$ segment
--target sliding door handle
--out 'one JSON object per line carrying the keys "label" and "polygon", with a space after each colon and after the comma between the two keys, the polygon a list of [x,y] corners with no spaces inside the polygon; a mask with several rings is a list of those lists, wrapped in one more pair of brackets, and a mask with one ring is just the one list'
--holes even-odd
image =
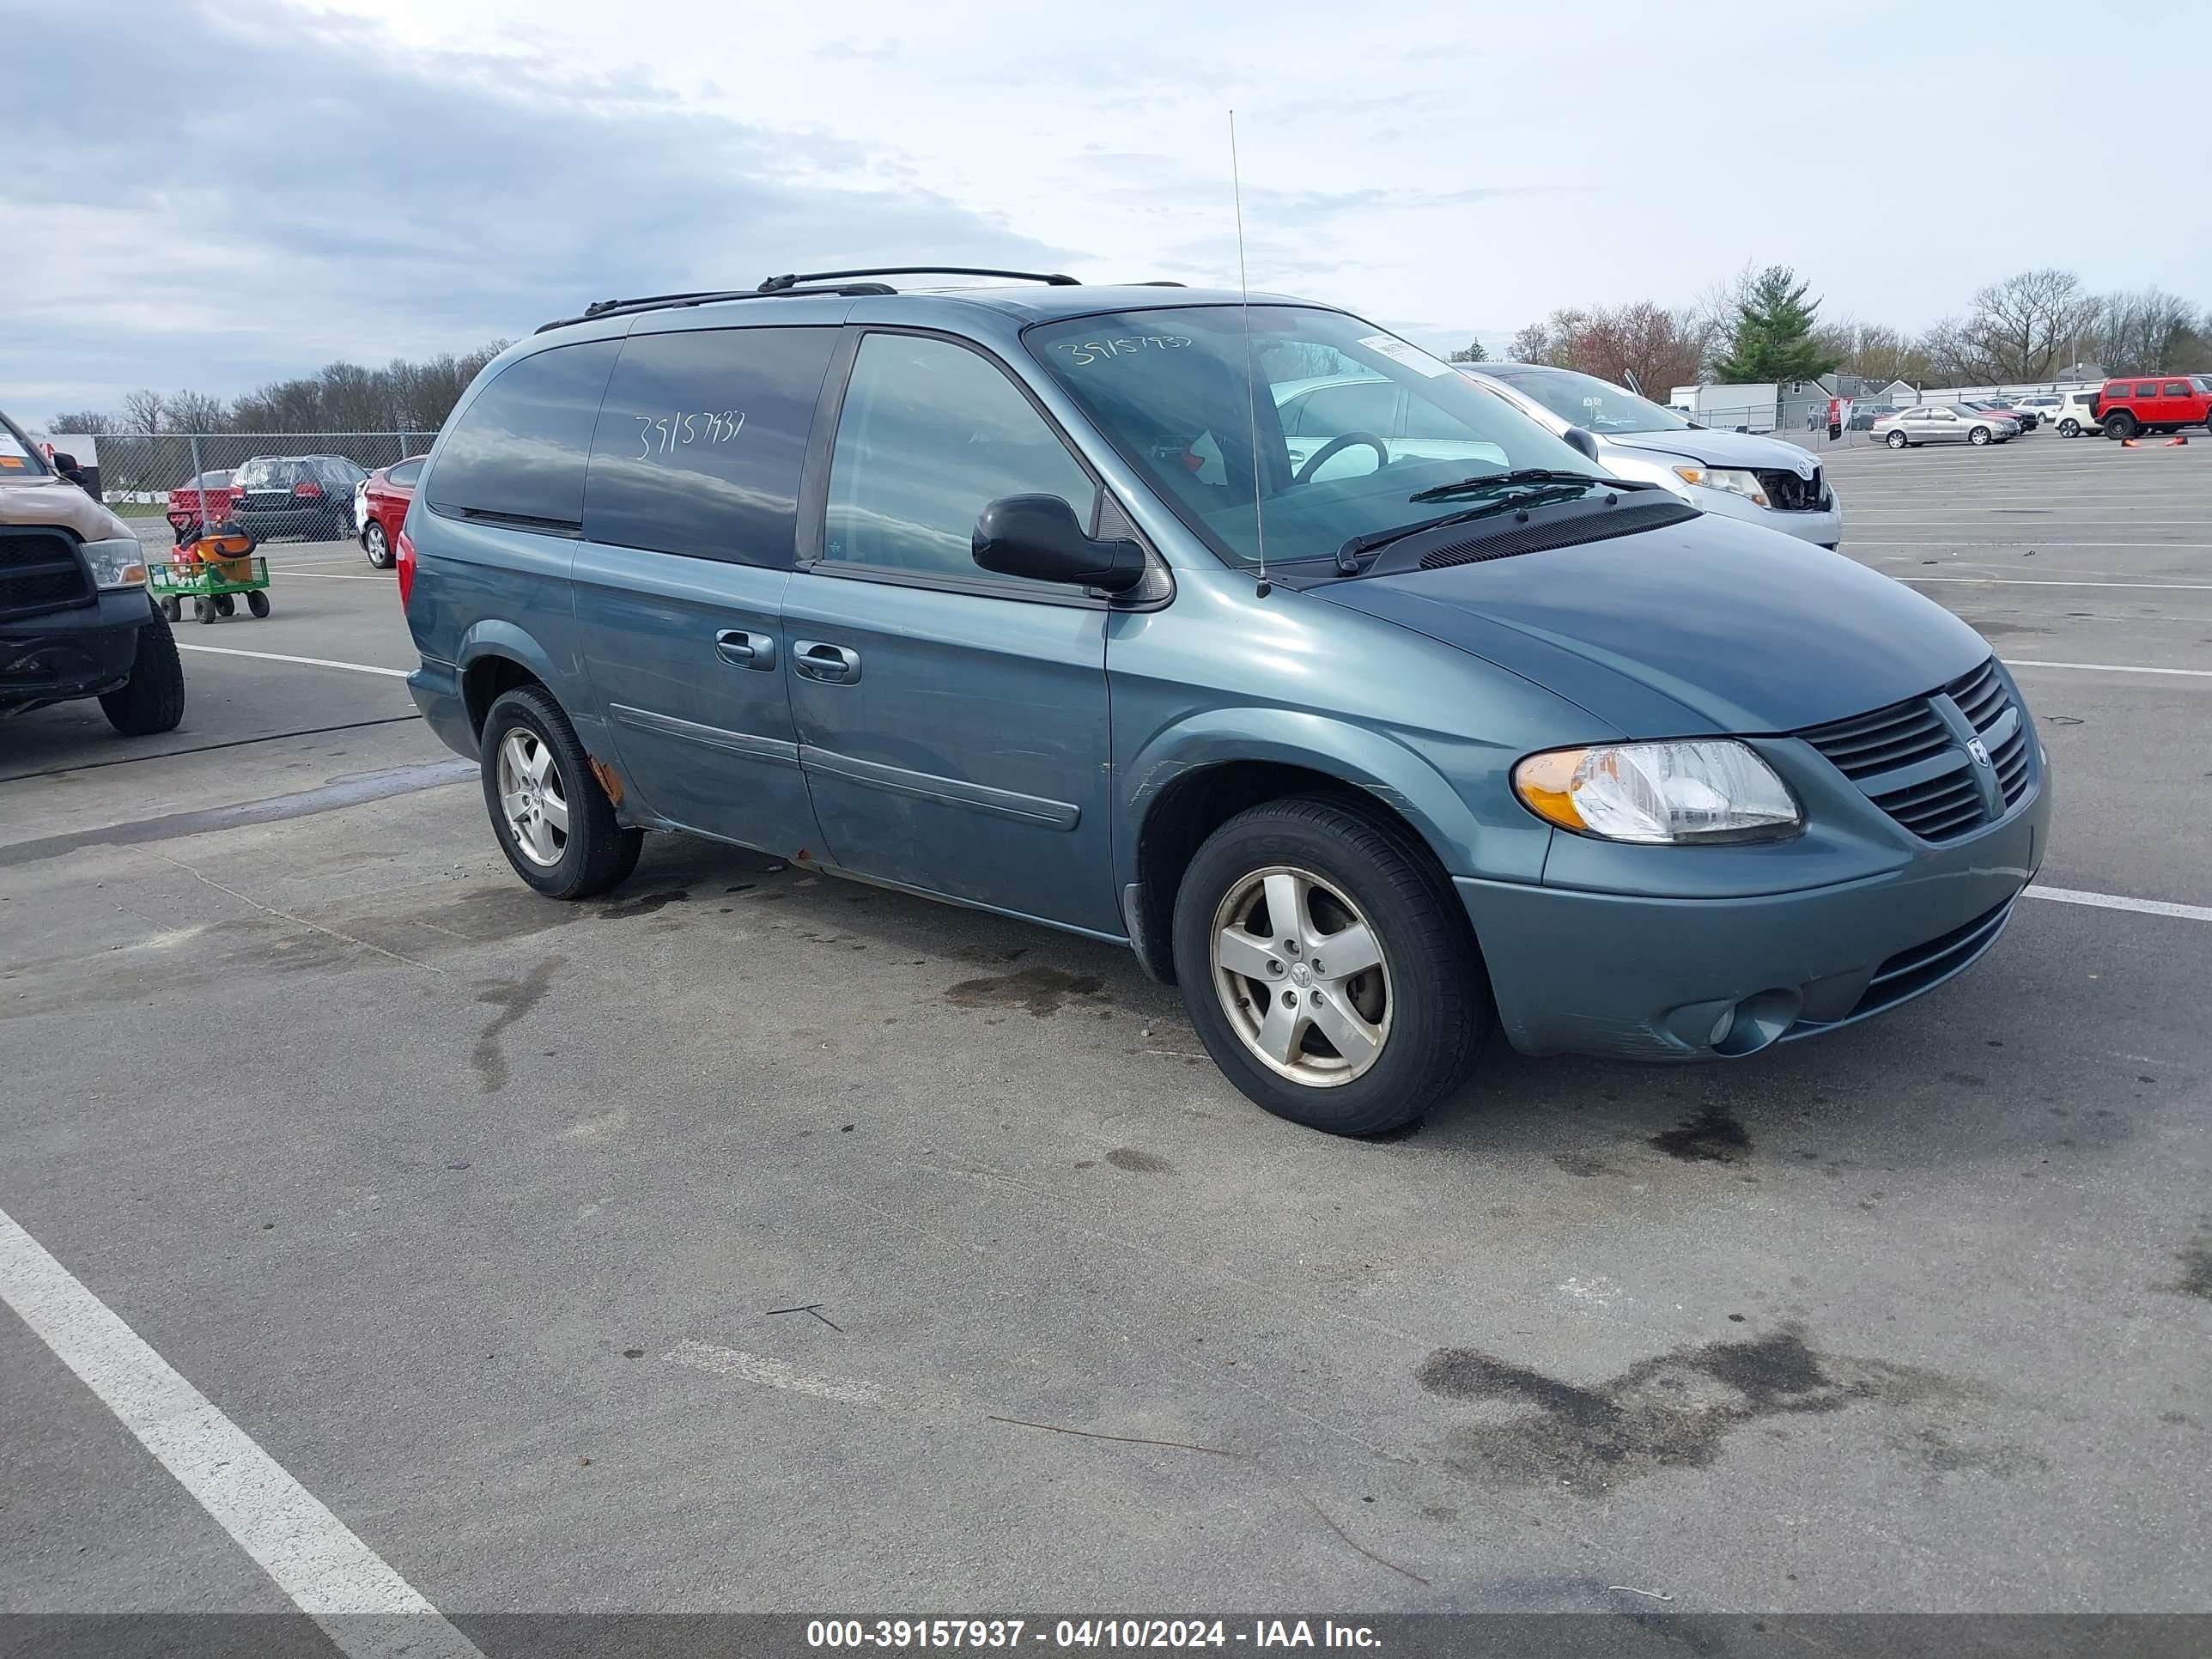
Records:
{"label": "sliding door handle", "polygon": [[734,665],[759,670],[772,670],[775,665],[777,654],[775,640],[772,635],[726,629],[716,634],[716,652],[724,660]]}

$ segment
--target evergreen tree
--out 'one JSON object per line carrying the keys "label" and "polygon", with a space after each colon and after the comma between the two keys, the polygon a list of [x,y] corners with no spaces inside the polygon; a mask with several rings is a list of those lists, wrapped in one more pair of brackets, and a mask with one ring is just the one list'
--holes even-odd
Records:
{"label": "evergreen tree", "polygon": [[1806,301],[1808,284],[1799,282],[1791,268],[1771,265],[1750,280],[1738,296],[1728,343],[1713,368],[1714,380],[1725,385],[1811,380],[1837,368],[1838,362],[1814,336],[1820,301]]}
{"label": "evergreen tree", "polygon": [[1473,338],[1466,347],[1452,350],[1448,360],[1454,362],[1477,363],[1487,361],[1486,352],[1479,338]]}

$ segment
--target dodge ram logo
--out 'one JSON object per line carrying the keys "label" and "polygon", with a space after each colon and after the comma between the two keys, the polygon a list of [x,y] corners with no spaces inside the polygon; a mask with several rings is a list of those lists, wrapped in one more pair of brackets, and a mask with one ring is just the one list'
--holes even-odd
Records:
{"label": "dodge ram logo", "polygon": [[1975,764],[1986,768],[1991,764],[1990,756],[1984,744],[1978,736],[1968,739],[1966,745],[1967,750]]}

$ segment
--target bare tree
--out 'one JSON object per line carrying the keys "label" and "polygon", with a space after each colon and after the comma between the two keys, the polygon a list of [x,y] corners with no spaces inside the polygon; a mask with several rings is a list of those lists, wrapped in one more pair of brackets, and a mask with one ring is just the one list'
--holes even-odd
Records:
{"label": "bare tree", "polygon": [[82,410],[53,416],[48,422],[48,432],[57,435],[64,434],[96,435],[109,435],[118,431],[117,425],[112,417],[102,412],[93,410]]}
{"label": "bare tree", "polygon": [[189,390],[182,390],[170,395],[165,401],[167,419],[172,430],[189,434],[220,433],[229,428],[229,408],[222,399]]}
{"label": "bare tree", "polygon": [[2194,370],[2207,360],[2207,334],[2212,334],[2212,317],[2201,313],[2188,301],[2154,288],[2105,295],[2087,339],[2087,349],[2109,372],[2120,374]]}
{"label": "bare tree", "polygon": [[143,389],[126,394],[124,400],[123,428],[129,433],[151,434],[163,431],[166,416],[166,401],[160,394],[150,390]]}
{"label": "bare tree", "polygon": [[1564,308],[1516,335],[1512,349],[1515,359],[1571,368],[1620,385],[1632,378],[1647,395],[1663,399],[1674,386],[1695,381],[1709,342],[1705,323],[1691,309],[1674,310],[1645,300],[1615,307]]}
{"label": "bare tree", "polygon": [[1824,354],[1835,359],[1843,373],[1864,380],[1920,381],[1929,378],[1929,368],[1926,356],[1917,343],[1907,339],[1899,331],[1884,325],[1846,321],[1825,326],[1814,335]]}
{"label": "bare tree", "polygon": [[2057,367],[2072,356],[2100,309],[2099,301],[2086,291],[2075,274],[2051,267],[2023,272],[1978,289],[1964,332],[1990,380],[2030,381],[2046,379]]}

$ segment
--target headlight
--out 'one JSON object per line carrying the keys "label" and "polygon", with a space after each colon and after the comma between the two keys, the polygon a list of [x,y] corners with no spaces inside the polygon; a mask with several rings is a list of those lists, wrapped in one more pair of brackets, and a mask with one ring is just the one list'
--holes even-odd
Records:
{"label": "headlight", "polygon": [[143,546],[136,537],[86,542],[81,546],[98,586],[106,591],[143,586],[147,579]]}
{"label": "headlight", "polygon": [[1690,484],[1740,495],[1763,507],[1768,507],[1770,502],[1755,474],[1750,471],[1709,468],[1695,465],[1680,465],[1672,469],[1676,476]]}
{"label": "headlight", "polygon": [[1603,463],[1604,469],[1627,479],[1656,483],[1670,490],[1680,500],[1689,501],[1688,492],[1674,470],[1660,461],[1644,459],[1620,453],[1617,450],[1607,454]]}
{"label": "headlight", "polygon": [[1543,752],[1523,758],[1513,769],[1513,785],[1519,799],[1536,815],[1561,828],[1607,840],[1649,844],[1778,840],[1796,835],[1802,826],[1802,817],[1787,786],[1754,750],[1732,738],[1600,745]]}

